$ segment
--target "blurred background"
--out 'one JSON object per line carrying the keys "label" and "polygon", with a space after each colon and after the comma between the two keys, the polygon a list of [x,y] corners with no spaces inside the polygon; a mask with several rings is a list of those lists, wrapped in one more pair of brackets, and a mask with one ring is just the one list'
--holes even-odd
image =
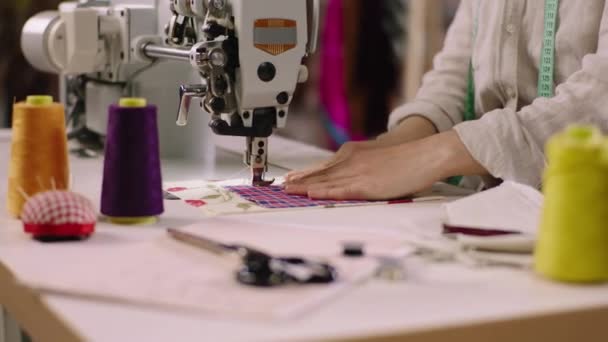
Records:
{"label": "blurred background", "polygon": [[[335,149],[346,141],[372,138],[385,130],[389,114],[395,107],[414,96],[424,73],[431,67],[432,58],[441,47],[445,30],[453,18],[459,0],[322,0],[322,22],[319,50],[308,62],[311,72],[310,81],[299,87],[291,111],[288,127],[279,134],[326,148]],[[26,20],[40,11],[57,8],[60,0],[1,0],[0,5],[0,40],[4,43],[0,53],[0,127],[10,127],[12,102],[24,99],[28,94],[50,94],[58,98],[58,76],[37,72],[25,61],[20,48],[20,31]]]}

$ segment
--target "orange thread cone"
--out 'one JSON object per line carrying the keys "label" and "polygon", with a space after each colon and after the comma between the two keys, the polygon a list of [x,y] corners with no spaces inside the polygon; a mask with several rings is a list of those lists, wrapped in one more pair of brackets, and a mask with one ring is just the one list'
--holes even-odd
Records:
{"label": "orange thread cone", "polygon": [[31,96],[27,101],[14,104],[13,109],[13,121],[11,155],[9,170],[7,208],[9,213],[15,217],[19,217],[26,200],[25,196],[32,196],[40,192],[51,190],[67,190],[69,183],[69,169],[64,111],[63,105],[52,102],[52,98],[45,96]]}

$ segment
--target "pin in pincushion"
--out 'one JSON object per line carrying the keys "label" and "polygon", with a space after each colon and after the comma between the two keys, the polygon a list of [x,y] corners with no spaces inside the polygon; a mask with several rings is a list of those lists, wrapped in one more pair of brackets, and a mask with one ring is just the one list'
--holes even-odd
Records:
{"label": "pin in pincushion", "polygon": [[50,191],[38,194],[28,199],[23,208],[21,216],[25,232],[30,234],[37,239],[46,240],[87,238],[94,232],[96,221],[96,213],[92,204],[88,199],[83,196],[73,192],[63,191]]}

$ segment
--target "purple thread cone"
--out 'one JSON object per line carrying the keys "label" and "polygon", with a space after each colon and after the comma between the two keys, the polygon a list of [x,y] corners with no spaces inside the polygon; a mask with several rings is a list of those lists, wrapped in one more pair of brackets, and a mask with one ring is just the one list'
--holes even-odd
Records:
{"label": "purple thread cone", "polygon": [[101,202],[101,213],[110,217],[143,217],[160,215],[164,212],[162,190],[162,182],[159,149],[157,117],[157,110],[155,106],[149,106],[141,108],[128,108],[112,105],[109,110],[108,132],[107,134]]}

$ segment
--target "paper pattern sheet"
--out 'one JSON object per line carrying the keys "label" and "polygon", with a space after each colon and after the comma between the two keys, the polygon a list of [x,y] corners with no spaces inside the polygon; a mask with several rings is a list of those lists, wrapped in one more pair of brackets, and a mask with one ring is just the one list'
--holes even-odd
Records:
{"label": "paper pattern sheet", "polygon": [[390,201],[313,201],[303,196],[291,196],[284,193],[280,187],[284,179],[277,179],[276,185],[268,189],[251,189],[249,180],[241,179],[222,181],[208,181],[202,180],[179,182],[169,182],[164,184],[164,190],[189,205],[198,208],[207,216],[212,216],[292,210],[308,210],[317,208],[333,208],[361,206],[383,205],[442,200],[449,196],[461,194],[445,192],[447,186],[438,186],[428,192],[409,199]]}
{"label": "paper pattern sheet", "polygon": [[227,317],[261,319],[277,319],[293,317],[315,307],[348,285],[363,279],[375,270],[375,263],[368,259],[355,260],[336,259],[331,261],[344,276],[339,283],[327,286],[282,287],[271,289],[259,289],[236,284],[234,270],[212,256],[170,240],[142,243],[128,247],[116,248],[108,255],[96,255],[89,258],[86,265],[77,263],[65,265],[60,273],[53,268],[47,268],[49,275],[46,271],[31,275],[23,281],[31,287],[52,293],[90,297],[94,299],[115,301],[140,305],[223,315]]}
{"label": "paper pattern sheet", "polygon": [[[238,284],[235,279],[235,271],[238,267],[227,260],[165,237],[153,241],[108,247],[65,249],[60,253],[54,245],[41,245],[33,255],[31,251],[25,257],[23,249],[9,250],[6,254],[13,268],[20,271],[15,276],[26,285],[47,292],[165,308],[190,311],[244,319],[283,319],[301,315],[328,302],[332,297],[368,278],[376,271],[377,263],[374,258],[343,258],[338,254],[343,239],[354,239],[366,242],[371,251],[389,253],[404,249],[402,242],[391,234],[356,230],[339,230],[277,225],[249,225],[236,221],[220,221],[225,219],[211,219],[184,229],[223,242],[244,243],[277,255],[316,257],[330,262],[338,270],[338,281],[330,285],[285,286],[270,289],[250,287]],[[63,266],[59,267],[39,267],[44,263]]]}
{"label": "paper pattern sheet", "polygon": [[536,236],[544,197],[539,191],[528,186],[512,182],[505,182],[500,186],[460,200],[453,202],[444,205],[446,223],[459,226],[478,228],[512,230]]}

